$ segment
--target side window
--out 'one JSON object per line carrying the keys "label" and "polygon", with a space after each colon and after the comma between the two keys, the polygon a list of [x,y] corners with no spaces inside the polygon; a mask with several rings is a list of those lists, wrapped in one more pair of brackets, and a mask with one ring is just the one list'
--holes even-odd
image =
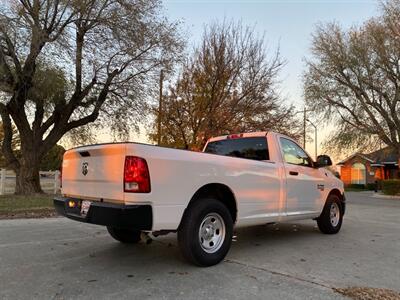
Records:
{"label": "side window", "polygon": [[312,165],[312,161],[302,148],[292,141],[284,138],[280,138],[283,156],[283,157],[286,163],[311,167]]}

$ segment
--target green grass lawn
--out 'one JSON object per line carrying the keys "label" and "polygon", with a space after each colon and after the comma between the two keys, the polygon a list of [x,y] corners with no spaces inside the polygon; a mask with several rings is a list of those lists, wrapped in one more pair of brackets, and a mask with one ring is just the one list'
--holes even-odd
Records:
{"label": "green grass lawn", "polygon": [[49,195],[46,194],[42,195],[23,196],[11,195],[4,195],[0,196],[0,217],[4,218],[25,217],[41,217],[50,216],[54,215],[53,200],[54,195]]}

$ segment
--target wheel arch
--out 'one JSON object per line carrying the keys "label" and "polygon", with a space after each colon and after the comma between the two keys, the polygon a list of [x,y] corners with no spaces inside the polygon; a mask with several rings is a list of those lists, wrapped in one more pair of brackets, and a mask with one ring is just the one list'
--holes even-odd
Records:
{"label": "wheel arch", "polygon": [[344,193],[342,193],[339,189],[335,188],[328,193],[327,199],[332,195],[333,195],[337,196],[340,200],[341,207],[343,215],[345,212],[345,200]]}
{"label": "wheel arch", "polygon": [[232,217],[233,223],[235,223],[237,219],[237,215],[238,211],[237,206],[237,202],[235,196],[233,192],[227,185],[220,183],[209,183],[204,185],[197,190],[192,197],[189,203],[184,212],[184,214],[190,208],[192,204],[204,198],[208,197],[212,197],[222,202],[228,209]]}

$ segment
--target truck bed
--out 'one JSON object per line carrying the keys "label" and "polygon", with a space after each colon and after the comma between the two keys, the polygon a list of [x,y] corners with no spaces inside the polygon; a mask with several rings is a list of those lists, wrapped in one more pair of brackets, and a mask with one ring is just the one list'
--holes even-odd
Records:
{"label": "truck bed", "polygon": [[[160,229],[176,229],[186,207],[197,190],[208,184],[218,183],[230,188],[235,195],[239,213],[237,225],[250,225],[256,221],[257,212],[265,211],[266,206],[275,212],[284,210],[284,205],[280,199],[282,181],[278,173],[278,166],[275,162],[258,161],[162,147],[136,143],[120,143],[116,144],[104,144],[74,148],[65,153],[63,165],[63,180],[62,193],[66,196],[105,202],[121,203],[126,205],[151,204],[153,209],[153,230]],[[151,186],[151,193],[124,193],[123,186],[123,178],[124,160],[127,155],[142,157],[147,161],[150,174]],[[269,215],[264,218],[274,218],[274,215]],[[87,175],[83,174],[85,169],[87,165]]]}

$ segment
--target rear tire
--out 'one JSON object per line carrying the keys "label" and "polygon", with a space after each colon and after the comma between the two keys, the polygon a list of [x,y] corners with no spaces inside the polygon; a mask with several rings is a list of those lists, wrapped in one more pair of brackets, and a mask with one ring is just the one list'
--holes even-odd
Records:
{"label": "rear tire", "polygon": [[188,207],[184,215],[178,231],[178,240],[179,246],[184,257],[189,261],[196,265],[204,267],[215,265],[224,259],[230,248],[233,232],[233,219],[227,207],[218,200],[210,198],[200,199]]}
{"label": "rear tire", "polygon": [[317,219],[317,223],[320,231],[325,234],[335,234],[339,232],[341,228],[343,220],[343,211],[340,199],[337,195],[330,195],[327,200],[325,204],[324,208],[321,214]]}
{"label": "rear tire", "polygon": [[110,227],[108,225],[107,229],[110,235],[116,240],[122,243],[126,243],[131,244],[138,243],[141,239],[141,231],[139,230],[125,229]]}

